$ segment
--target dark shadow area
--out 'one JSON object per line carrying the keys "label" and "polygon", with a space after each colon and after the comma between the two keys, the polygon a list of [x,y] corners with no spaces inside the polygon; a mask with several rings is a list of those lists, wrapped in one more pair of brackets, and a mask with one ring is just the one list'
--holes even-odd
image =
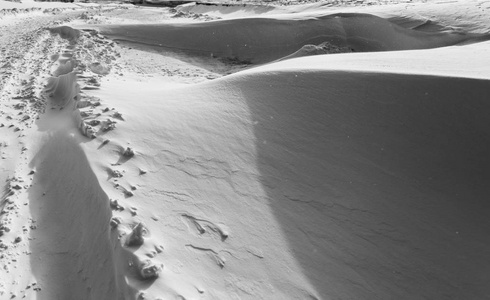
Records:
{"label": "dark shadow area", "polygon": [[76,138],[64,130],[49,133],[37,154],[30,163],[30,168],[36,170],[29,193],[31,215],[35,219],[37,228],[31,232],[30,252],[31,267],[42,291],[37,293],[37,299],[43,300],[60,299],[134,299],[137,292],[126,284],[123,273],[119,272],[114,253],[114,245],[111,241],[109,226],[111,215],[108,198],[100,186],[85,154]]}
{"label": "dark shadow area", "polygon": [[107,140],[103,140],[97,148],[97,150],[99,150],[108,144],[110,141],[106,139]]}
{"label": "dark shadow area", "polygon": [[285,72],[279,74],[255,74],[240,81],[241,92],[245,95],[254,123],[259,170],[263,187],[270,201],[270,205],[296,258],[316,290],[318,299],[484,299],[490,297],[490,268],[486,262],[490,260],[489,212],[490,174],[490,82],[482,80],[405,75],[332,72],[303,73]]}
{"label": "dark shadow area", "polygon": [[[2,185],[0,189],[0,213],[0,221],[2,221],[4,213],[3,214],[5,206],[8,204],[8,198],[11,193],[12,195],[12,192],[10,188],[10,182],[8,176],[7,179]],[[2,234],[4,229],[3,227],[3,223],[0,222],[0,230],[2,230]]]}

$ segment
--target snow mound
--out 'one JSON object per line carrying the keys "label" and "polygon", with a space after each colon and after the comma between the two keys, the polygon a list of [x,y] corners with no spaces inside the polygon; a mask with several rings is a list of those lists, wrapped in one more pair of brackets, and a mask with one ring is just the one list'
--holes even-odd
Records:
{"label": "snow mound", "polygon": [[[191,202],[179,204],[183,210],[195,211],[194,206],[204,202],[208,208],[197,210],[209,220],[217,220],[229,228],[230,238],[225,240],[227,249],[237,255],[225,261],[215,258],[224,272],[219,273],[204,263],[182,271],[189,276],[198,272],[209,293],[227,289],[221,283],[241,272],[251,272],[257,281],[272,277],[275,285],[287,287],[285,298],[349,299],[372,298],[380,299],[424,297],[441,298],[441,290],[458,298],[483,298],[489,291],[481,262],[490,259],[487,233],[489,180],[490,122],[488,118],[490,82],[486,80],[373,72],[343,72],[305,64],[293,70],[284,67],[295,60],[288,60],[202,84],[169,90],[141,82],[116,84],[105,94],[131,114],[131,125],[121,125],[133,136],[132,143],[139,145],[147,161],[138,165],[153,175],[144,181],[153,188],[163,181],[175,191],[184,191]],[[192,245],[181,232],[173,234],[149,223],[150,230],[165,235],[176,244]],[[257,248],[258,257],[275,257],[269,260],[249,260],[238,255],[249,244]],[[174,206],[149,195],[141,200],[164,211]],[[299,267],[288,263],[291,273],[279,271],[291,253]],[[278,296],[258,287],[249,298]],[[146,89],[144,106],[133,106],[140,89]],[[310,63],[322,66],[320,57],[309,57]],[[179,254],[183,261],[192,261],[192,253]],[[166,191],[163,187],[151,191],[157,195]],[[217,249],[222,242],[218,239],[212,244]],[[169,247],[168,254],[180,250]],[[305,274],[297,277],[287,274]]]}
{"label": "snow mound", "polygon": [[47,30],[53,34],[59,34],[61,38],[68,40],[71,42],[76,42],[80,36],[80,31],[72,28],[68,26],[61,26],[57,27],[47,28],[49,29]]}
{"label": "snow mound", "polygon": [[255,18],[224,20],[201,23],[183,24],[105,25],[94,25],[103,34],[117,40],[127,41],[163,47],[172,51],[183,51],[196,55],[210,56],[233,59],[246,62],[261,63],[269,62],[291,54],[309,44],[317,45],[326,42],[341,48],[347,47],[356,52],[383,51],[434,48],[487,39],[488,35],[465,34],[458,32],[422,32],[403,28],[386,20],[372,15],[351,13],[327,15],[316,18],[283,19],[261,18]]}

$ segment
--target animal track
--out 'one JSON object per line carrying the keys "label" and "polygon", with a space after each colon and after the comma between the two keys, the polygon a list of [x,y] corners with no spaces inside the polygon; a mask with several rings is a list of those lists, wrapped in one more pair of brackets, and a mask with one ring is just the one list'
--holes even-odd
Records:
{"label": "animal track", "polygon": [[[104,110],[100,113],[94,113],[94,109],[100,105],[100,99],[85,95],[81,90],[91,90],[100,88],[100,76],[107,75],[115,58],[114,43],[107,40],[93,31],[86,32],[77,30],[67,26],[48,28],[52,35],[58,35],[70,43],[60,54],[51,55],[51,60],[55,61],[51,68],[52,77],[48,80],[48,84],[44,91],[45,97],[62,110],[66,105],[73,109],[73,116],[76,124],[84,136],[92,139],[96,138],[98,134],[116,129],[116,122],[110,119],[102,121],[96,119],[102,115]],[[119,112],[115,111],[112,115],[123,121],[122,116]],[[104,65],[95,60],[103,57],[107,58]],[[70,103],[74,101],[75,105]]]}

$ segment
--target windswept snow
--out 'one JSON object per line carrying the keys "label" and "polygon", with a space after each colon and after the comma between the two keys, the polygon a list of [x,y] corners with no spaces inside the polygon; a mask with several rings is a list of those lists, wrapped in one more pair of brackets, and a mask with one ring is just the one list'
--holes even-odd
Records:
{"label": "windswept snow", "polygon": [[[68,4],[8,4],[0,22],[0,181],[0,299],[332,299],[484,299],[490,296],[489,280],[490,240],[488,235],[490,148],[490,76],[488,5],[483,1],[427,1],[392,5],[335,7],[322,3],[283,7],[187,5],[176,9],[122,5]],[[44,8],[18,11],[25,6]]]}

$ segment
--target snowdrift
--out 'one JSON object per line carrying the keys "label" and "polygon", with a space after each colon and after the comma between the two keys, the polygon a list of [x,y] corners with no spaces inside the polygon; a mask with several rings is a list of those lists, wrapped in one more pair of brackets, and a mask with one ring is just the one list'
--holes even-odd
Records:
{"label": "snowdrift", "polygon": [[[142,68],[155,65],[181,79],[192,70],[155,63],[156,54],[129,67],[126,63],[142,51],[126,49],[124,60],[117,62],[114,44],[93,32],[79,31],[66,26],[49,29],[69,42],[21,33],[24,39],[6,48],[28,50],[24,60],[3,63],[10,79],[5,84],[0,141],[3,159],[0,177],[7,180],[0,197],[2,212],[2,278],[0,294],[10,298],[63,299],[395,299],[431,298],[484,299],[490,294],[488,268],[484,263],[490,259],[489,219],[490,129],[488,116],[490,93],[488,43],[419,51],[387,51],[459,45],[486,39],[485,35],[445,32],[429,23],[404,25],[433,33],[403,29],[383,19],[363,14],[335,14],[330,16],[231,20],[198,24],[99,26],[100,32],[118,39],[202,55],[227,58],[235,62],[260,63],[289,58],[221,78],[200,84],[172,85],[166,77],[142,72]],[[381,53],[356,53],[296,58],[304,55],[353,51],[386,51]],[[43,87],[43,78],[29,78],[30,74],[51,74]],[[49,18],[44,24],[56,24]]]}
{"label": "snowdrift", "polygon": [[76,42],[80,36],[80,31],[72,28],[68,26],[61,26],[57,27],[53,27],[46,29],[53,34],[58,34],[60,37],[69,41],[72,43],[76,43]]}
{"label": "snowdrift", "polygon": [[[162,211],[171,210],[173,204],[167,204],[161,196],[171,187],[176,192],[182,210],[197,211],[228,226],[230,234],[224,245],[234,256],[228,258],[221,273],[214,272],[210,266],[193,265],[188,274],[200,273],[205,286],[214,286],[236,274],[251,272],[255,281],[269,281],[289,298],[346,299],[408,299],[420,297],[439,298],[449,295],[456,298],[482,298],[489,293],[487,267],[480,262],[490,260],[490,241],[484,229],[489,225],[488,214],[490,127],[488,116],[490,83],[486,80],[384,73],[335,71],[303,64],[295,70],[287,70],[288,61],[241,73],[208,83],[169,91],[139,83],[109,88],[113,92],[102,95],[109,100],[116,98],[122,110],[134,115],[121,129],[131,134],[133,143],[141,148],[139,166],[153,175],[144,181],[152,189],[139,197],[149,207],[161,207]],[[297,261],[309,283],[280,271],[290,252]],[[189,244],[180,233],[173,234],[153,226],[154,235],[164,234],[176,244]],[[253,248],[263,260],[246,259],[238,253],[247,245]],[[250,298],[279,296],[258,286],[251,294]],[[146,89],[145,105],[133,106],[140,89]],[[207,292],[217,297],[216,290],[230,292],[228,284]],[[221,243],[217,243],[206,246],[219,250]],[[276,236],[276,224],[280,225],[281,237]],[[282,237],[288,245],[280,243]]]}
{"label": "snowdrift", "polygon": [[404,28],[372,15],[351,13],[327,15],[318,18],[294,19],[250,18],[186,24],[106,25],[95,26],[101,33],[113,39],[163,47],[175,51],[184,51],[192,54],[233,59],[243,62],[262,63],[271,61],[289,55],[307,45],[317,45],[327,42],[338,47],[347,48],[354,52],[382,51],[433,48],[486,39],[489,36],[451,32],[422,32]]}

